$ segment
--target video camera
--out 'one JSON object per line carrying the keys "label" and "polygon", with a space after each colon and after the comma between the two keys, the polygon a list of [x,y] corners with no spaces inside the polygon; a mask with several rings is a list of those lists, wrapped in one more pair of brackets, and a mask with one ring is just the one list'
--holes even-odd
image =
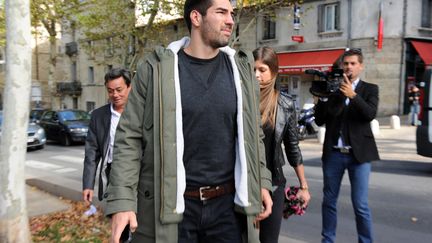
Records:
{"label": "video camera", "polygon": [[316,81],[316,80],[312,81],[312,84],[310,89],[309,90],[314,96],[323,97],[327,97],[336,92],[339,90],[340,86],[344,79],[343,76],[343,69],[335,68],[337,69],[334,69],[330,72],[323,72],[313,69],[308,69],[304,71],[306,72],[304,73],[318,76],[320,80]]}

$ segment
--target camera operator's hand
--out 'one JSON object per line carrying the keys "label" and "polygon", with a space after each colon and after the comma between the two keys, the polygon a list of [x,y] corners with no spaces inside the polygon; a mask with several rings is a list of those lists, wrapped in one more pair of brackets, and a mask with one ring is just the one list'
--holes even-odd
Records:
{"label": "camera operator's hand", "polygon": [[340,86],[340,90],[344,96],[349,97],[347,98],[353,99],[356,95],[355,91],[353,90],[351,82],[346,74],[343,74],[344,78],[344,80],[341,84]]}

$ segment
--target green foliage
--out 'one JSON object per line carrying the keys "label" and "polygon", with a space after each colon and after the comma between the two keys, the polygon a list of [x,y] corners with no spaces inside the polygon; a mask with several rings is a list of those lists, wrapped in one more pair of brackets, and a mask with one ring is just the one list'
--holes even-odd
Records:
{"label": "green foliage", "polygon": [[68,20],[78,12],[80,4],[80,0],[31,0],[30,4],[31,18],[31,22],[33,27],[43,25],[51,37],[55,37],[58,30],[56,29],[57,25],[61,25],[63,21]]}
{"label": "green foliage", "polygon": [[[113,47],[117,52],[115,57],[120,57],[125,66],[133,65],[133,60],[136,60],[136,56],[143,52],[147,45],[148,41],[158,41],[167,37],[161,34],[161,28],[166,21],[165,17],[170,16],[179,16],[182,11],[184,0],[88,0],[85,7],[82,8],[82,12],[76,18],[78,27],[85,37],[81,42],[96,41],[101,40],[101,45],[104,39],[109,39]],[[90,51],[87,45],[82,45],[89,51],[97,52],[101,50],[95,49],[96,45]],[[132,49],[136,50],[136,52],[130,50]]]}
{"label": "green foliage", "polygon": [[[149,42],[163,44],[168,40],[167,35],[160,35],[164,32],[163,28],[168,24],[173,23],[166,19],[167,16],[182,18],[184,0],[88,0],[83,8],[81,13],[77,15],[77,22],[79,30],[84,34],[85,38],[80,41],[85,42],[92,40],[103,40],[109,38],[112,40],[114,49],[123,49],[121,56],[122,60],[126,60],[130,54],[126,48],[132,44],[137,47],[137,53],[141,53],[145,51]],[[242,14],[268,13],[277,8],[290,6],[294,3],[302,2],[302,0],[238,0],[236,10],[237,14],[236,21],[238,23]],[[129,61],[123,61],[124,65],[130,65]],[[88,49],[89,45],[81,45]],[[94,49],[86,51],[100,51]],[[242,32],[247,30],[242,28]]]}
{"label": "green foliage", "polygon": [[76,16],[78,27],[85,35],[89,40],[98,40],[110,37],[134,32],[135,21],[134,6],[131,1],[123,0],[88,0],[83,8],[81,13]]}
{"label": "green foliage", "polygon": [[247,31],[255,23],[256,25],[257,18],[261,16],[269,16],[274,17],[275,10],[284,7],[292,7],[296,4],[302,4],[304,0],[237,0],[235,8],[236,13],[235,18],[235,23],[238,24],[243,16],[253,16],[250,22],[245,26],[247,27],[242,27],[240,32],[238,36],[232,36],[231,42],[230,46],[234,46],[239,39],[241,35]]}

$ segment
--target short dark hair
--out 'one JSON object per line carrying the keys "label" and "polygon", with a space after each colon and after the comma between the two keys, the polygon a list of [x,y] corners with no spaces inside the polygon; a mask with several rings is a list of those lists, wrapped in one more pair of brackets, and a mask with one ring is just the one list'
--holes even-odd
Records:
{"label": "short dark hair", "polygon": [[184,14],[183,16],[189,31],[190,34],[191,32],[191,25],[190,13],[194,10],[198,11],[202,16],[206,16],[207,9],[211,7],[213,3],[213,0],[186,0],[184,6]]}
{"label": "short dark hair", "polygon": [[363,56],[361,48],[349,48],[351,49],[347,49],[343,54],[341,58],[342,63],[344,59],[344,58],[348,56],[358,56],[358,59],[359,63],[363,63]]}
{"label": "short dark hair", "polygon": [[124,80],[128,88],[130,86],[131,80],[131,75],[129,70],[122,68],[113,68],[106,73],[104,78],[105,80],[104,86],[105,85],[110,81],[118,78],[123,77]]}

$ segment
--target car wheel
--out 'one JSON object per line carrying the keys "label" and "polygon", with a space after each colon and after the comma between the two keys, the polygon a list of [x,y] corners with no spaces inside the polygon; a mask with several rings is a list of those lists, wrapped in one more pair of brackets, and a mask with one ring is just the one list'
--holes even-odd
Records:
{"label": "car wheel", "polygon": [[64,146],[70,146],[71,144],[71,139],[68,134],[63,134],[61,138],[61,144]]}

